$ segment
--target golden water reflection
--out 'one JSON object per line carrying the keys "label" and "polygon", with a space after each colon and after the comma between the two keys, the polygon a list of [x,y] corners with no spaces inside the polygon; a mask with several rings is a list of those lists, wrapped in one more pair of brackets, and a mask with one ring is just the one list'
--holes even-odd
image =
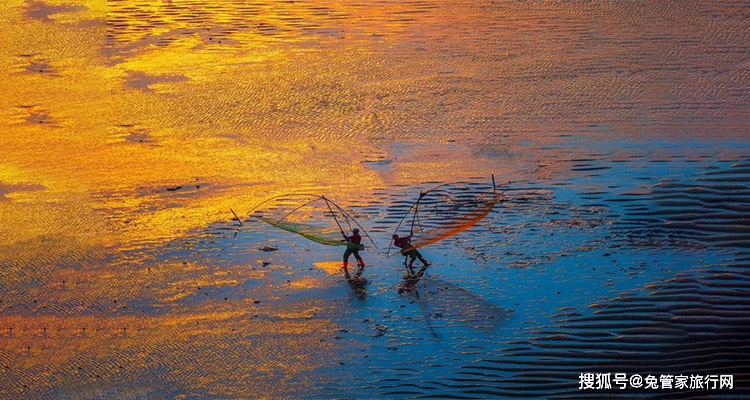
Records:
{"label": "golden water reflection", "polygon": [[100,385],[106,381],[113,392],[143,396],[281,397],[303,385],[289,381],[341,349],[328,339],[338,328],[322,312],[343,305],[322,300],[286,301],[309,291],[326,292],[339,271],[339,261],[317,263],[323,276],[293,277],[285,260],[268,265],[245,249],[232,248],[234,260],[204,232],[211,223],[231,220],[230,207],[244,217],[251,206],[274,195],[295,191],[328,195],[342,206],[381,204],[383,188],[474,179],[495,174],[500,183],[520,179],[545,179],[567,172],[570,161],[592,152],[577,141],[630,137],[638,144],[644,138],[733,138],[746,136],[749,86],[746,71],[746,22],[713,2],[670,3],[664,7],[618,2],[560,2],[326,1],[284,2],[95,0],[84,2],[7,0],[0,7],[0,78],[3,94],[0,98],[0,357],[12,386],[0,387],[0,396],[18,392],[53,396],[108,397]]}

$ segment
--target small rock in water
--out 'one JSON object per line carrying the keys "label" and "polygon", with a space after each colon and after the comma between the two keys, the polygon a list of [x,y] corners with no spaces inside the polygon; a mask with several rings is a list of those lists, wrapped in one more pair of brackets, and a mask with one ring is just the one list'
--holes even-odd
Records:
{"label": "small rock in water", "polygon": [[264,246],[260,248],[259,249],[259,250],[264,251],[270,252],[271,251],[277,251],[278,249],[278,247],[270,246]]}

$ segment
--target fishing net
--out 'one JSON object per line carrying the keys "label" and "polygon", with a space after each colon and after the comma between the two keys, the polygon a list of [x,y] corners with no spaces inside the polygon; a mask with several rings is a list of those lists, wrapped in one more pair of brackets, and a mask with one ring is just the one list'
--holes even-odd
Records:
{"label": "fishing net", "polygon": [[339,246],[345,246],[355,249],[363,249],[364,245],[351,243],[345,240],[344,235],[351,235],[353,229],[358,228],[363,237],[367,236],[366,232],[350,214],[331,200],[323,196],[315,195],[298,195],[293,194],[274,197],[261,203],[251,211],[251,215],[259,220],[277,228],[300,235],[310,240],[324,245]]}
{"label": "fishing net", "polygon": [[327,228],[305,223],[285,221],[280,221],[260,216],[255,216],[260,220],[273,226],[283,230],[298,234],[308,239],[321,244],[328,245],[342,246],[347,245],[338,228]]}
{"label": "fishing net", "polygon": [[481,221],[492,211],[496,204],[504,198],[503,194],[488,190],[484,185],[467,185],[442,185],[426,192],[421,193],[419,199],[407,209],[394,233],[401,237],[413,235],[410,242],[411,247],[404,249],[421,248],[453,236],[472,227]]}

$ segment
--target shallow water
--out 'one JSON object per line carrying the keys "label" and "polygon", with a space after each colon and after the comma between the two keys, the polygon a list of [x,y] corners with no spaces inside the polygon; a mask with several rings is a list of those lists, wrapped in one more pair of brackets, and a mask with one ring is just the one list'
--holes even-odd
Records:
{"label": "shallow water", "polygon": [[[750,396],[747,348],[750,223],[749,16],[747,2],[486,2],[474,1],[282,2],[184,1],[138,2],[113,0],[76,3],[9,1],[0,6],[4,96],[0,96],[0,369],[0,398],[536,398],[625,397],[692,398]],[[404,270],[399,257],[387,257],[388,237],[421,191],[440,185],[467,198],[492,191],[491,174],[505,197],[479,225],[421,250],[433,264],[413,290],[399,293]],[[365,250],[367,293],[352,291],[337,270],[342,248],[320,245],[246,217],[255,203],[286,192],[323,194],[353,213],[375,242]],[[734,390],[579,391],[580,373],[734,374]]]}

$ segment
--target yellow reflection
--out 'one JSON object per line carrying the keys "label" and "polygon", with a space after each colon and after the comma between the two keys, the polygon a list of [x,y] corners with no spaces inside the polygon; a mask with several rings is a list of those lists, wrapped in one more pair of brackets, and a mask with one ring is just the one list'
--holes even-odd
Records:
{"label": "yellow reflection", "polygon": [[304,278],[297,279],[290,282],[290,287],[296,289],[309,289],[325,287],[331,283],[323,280],[310,277],[302,277]]}
{"label": "yellow reflection", "polygon": [[[238,317],[236,313],[206,313],[199,315],[188,315],[153,317],[136,316],[93,317],[6,317],[0,334],[5,373],[16,374],[20,371],[33,371],[33,374],[22,374],[23,378],[6,382],[11,386],[3,388],[18,393],[49,390],[60,392],[69,391],[77,397],[96,386],[98,395],[107,388],[113,388],[113,397],[132,391],[162,391],[165,383],[152,380],[153,374],[164,369],[170,370],[170,382],[182,391],[191,392],[208,390],[239,397],[281,396],[287,383],[300,373],[318,368],[322,356],[335,346],[321,339],[334,329],[323,320],[285,318],[269,320]],[[306,344],[312,338],[316,338],[314,347]]]}
{"label": "yellow reflection", "polygon": [[[347,87],[331,88],[329,70],[320,71],[330,60],[325,55],[312,54],[308,65],[291,58],[301,37],[270,35],[257,26],[236,30],[220,30],[223,25],[237,22],[236,4],[229,2],[206,14],[202,22],[192,22],[168,3],[138,4],[139,12],[125,10],[136,3],[118,3],[107,10],[104,0],[81,7],[69,7],[63,2],[40,3],[42,17],[30,16],[27,3],[15,2],[1,12],[10,23],[0,27],[4,51],[1,56],[15,69],[0,73],[7,94],[1,100],[6,132],[0,139],[4,154],[0,170],[0,185],[15,185],[2,207],[15,228],[27,232],[16,237],[20,240],[39,234],[40,221],[50,221],[48,233],[62,233],[52,226],[64,223],[60,214],[46,209],[76,210],[74,219],[87,219],[79,214],[98,215],[98,221],[90,223],[99,239],[109,244],[147,240],[167,240],[212,221],[229,219],[229,207],[239,211],[269,194],[295,190],[300,187],[324,193],[335,187],[337,197],[359,196],[382,184],[377,174],[366,170],[339,139],[342,127],[334,118],[355,119],[360,97]],[[280,27],[295,23],[286,16],[298,14],[321,20],[310,7],[285,5],[279,8],[260,7],[266,23]],[[30,209],[20,204],[22,197],[41,206]],[[4,223],[4,241],[12,236]],[[160,23],[150,26],[142,15]],[[69,235],[80,236],[82,232],[68,231]],[[43,190],[26,191],[33,186]]]}
{"label": "yellow reflection", "polygon": [[[230,221],[232,207],[243,218],[251,206],[274,195],[291,192],[326,194],[344,208],[371,203],[387,178],[397,183],[449,177],[452,169],[485,176],[470,163],[470,152],[456,153],[460,166],[432,160],[430,152],[408,152],[385,173],[362,161],[391,157],[389,145],[416,132],[424,143],[448,134],[441,106],[420,117],[421,97],[445,89],[430,84],[444,73],[433,53],[402,47],[401,34],[423,34],[417,25],[432,29],[446,10],[422,10],[420,5],[317,1],[252,3],[232,1],[89,1],[79,6],[63,0],[35,1],[9,0],[0,9],[0,61],[4,95],[0,97],[0,214],[0,276],[3,290],[14,295],[0,303],[2,360],[34,381],[18,383],[41,389],[71,388],[70,397],[108,397],[94,391],[105,383],[119,395],[132,392],[146,398],[165,369],[180,393],[218,393],[227,398],[283,398],[301,372],[314,370],[335,351],[331,335],[337,328],[318,304],[284,303],[282,294],[261,284],[246,292],[239,286],[267,279],[268,270],[240,265],[209,266],[197,262],[150,259],[151,250],[216,221]],[[282,289],[305,290],[331,285],[331,279],[294,278]],[[328,275],[341,276],[341,261],[315,263]],[[467,67],[452,76],[470,78],[476,69]],[[392,57],[405,49],[413,58]]]}
{"label": "yellow reflection", "polygon": [[323,262],[317,262],[313,263],[314,266],[319,268],[325,272],[329,275],[343,275],[342,269],[343,263],[340,261],[325,261]]}

